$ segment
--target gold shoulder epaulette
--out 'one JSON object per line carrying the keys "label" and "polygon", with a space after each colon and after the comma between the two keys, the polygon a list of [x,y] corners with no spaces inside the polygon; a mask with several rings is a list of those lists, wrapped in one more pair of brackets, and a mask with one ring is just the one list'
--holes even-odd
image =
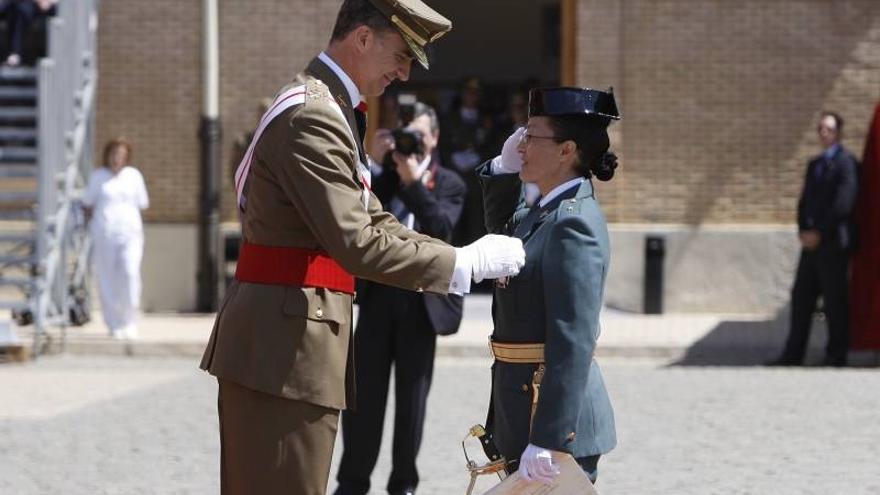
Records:
{"label": "gold shoulder epaulette", "polygon": [[329,87],[319,79],[315,79],[309,78],[306,83],[306,101],[324,100],[328,100],[332,98]]}

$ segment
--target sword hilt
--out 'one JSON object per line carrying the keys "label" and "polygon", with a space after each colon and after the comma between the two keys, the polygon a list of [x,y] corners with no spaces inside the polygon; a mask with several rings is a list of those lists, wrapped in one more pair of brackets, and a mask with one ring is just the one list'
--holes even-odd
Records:
{"label": "sword hilt", "polygon": [[[494,444],[491,434],[481,425],[475,425],[469,429],[468,435],[462,441],[462,447],[467,464],[467,468],[470,474],[470,483],[467,491],[467,495],[471,495],[473,489],[478,476],[486,474],[497,474],[500,479],[504,479],[506,472],[505,470],[507,462],[503,456],[501,456]],[[480,465],[469,457],[466,446],[466,442],[471,436],[479,440],[484,452],[489,459],[488,463]]]}

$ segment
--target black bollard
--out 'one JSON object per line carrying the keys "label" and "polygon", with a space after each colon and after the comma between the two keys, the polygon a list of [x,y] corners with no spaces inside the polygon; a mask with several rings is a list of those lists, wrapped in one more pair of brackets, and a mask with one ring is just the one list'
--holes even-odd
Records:
{"label": "black bollard", "polygon": [[658,235],[650,235],[646,236],[645,251],[644,288],[644,314],[663,314],[663,285],[664,269],[665,247],[665,237]]}

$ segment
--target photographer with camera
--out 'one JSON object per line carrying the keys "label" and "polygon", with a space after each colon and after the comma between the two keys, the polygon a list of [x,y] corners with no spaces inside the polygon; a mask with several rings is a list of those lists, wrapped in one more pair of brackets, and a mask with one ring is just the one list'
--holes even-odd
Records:
{"label": "photographer with camera", "polygon": [[[371,474],[379,453],[392,364],[395,371],[395,421],[392,460],[393,468],[386,488],[390,494],[413,494],[418,483],[416,459],[422,436],[427,398],[431,383],[437,335],[445,335],[457,332],[462,316],[463,297],[412,292],[373,282],[358,281],[359,316],[354,336],[354,353],[358,368],[356,380],[356,411],[347,410],[342,413],[343,444],[344,449],[337,477],[339,484],[336,495],[365,494],[369,491]],[[419,102],[401,106],[401,119],[407,126],[394,130],[378,130],[370,148],[373,191],[388,211],[395,215],[402,224],[419,232],[448,242],[461,215],[466,189],[464,182],[453,172],[441,166],[435,152],[439,137],[438,119],[434,108]]]}

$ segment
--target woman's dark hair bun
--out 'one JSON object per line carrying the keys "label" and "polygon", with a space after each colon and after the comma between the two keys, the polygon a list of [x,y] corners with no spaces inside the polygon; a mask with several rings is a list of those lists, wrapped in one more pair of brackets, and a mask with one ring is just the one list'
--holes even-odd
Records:
{"label": "woman's dark hair bun", "polygon": [[609,151],[604,154],[599,161],[594,164],[591,168],[591,171],[595,177],[601,181],[608,181],[612,179],[618,164],[618,159],[615,153]]}

